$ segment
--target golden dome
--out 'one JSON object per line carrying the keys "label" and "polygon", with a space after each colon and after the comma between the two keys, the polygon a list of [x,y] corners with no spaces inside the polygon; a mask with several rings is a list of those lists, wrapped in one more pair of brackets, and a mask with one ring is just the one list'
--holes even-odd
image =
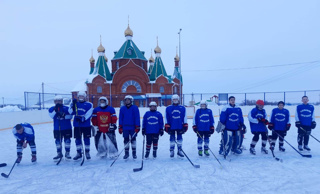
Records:
{"label": "golden dome", "polygon": [[155,61],[155,60],[151,54],[151,57],[149,59],[149,63],[154,63]]}
{"label": "golden dome", "polygon": [[106,55],[104,55],[104,58],[107,63],[108,61],[108,57],[107,59]]}
{"label": "golden dome", "polygon": [[126,37],[127,36],[133,36],[133,32],[130,28],[128,23],[128,26],[124,33]]}
{"label": "golden dome", "polygon": [[175,61],[179,61],[180,59],[177,53],[174,59]]}
{"label": "golden dome", "polygon": [[95,61],[95,60],[92,55],[90,59],[89,58],[90,63],[94,63]]}
{"label": "golden dome", "polygon": [[100,43],[99,47],[97,49],[98,52],[105,52],[105,48],[103,47],[101,43]]}
{"label": "golden dome", "polygon": [[155,53],[161,53],[161,49],[158,45],[158,36],[157,38],[157,46],[154,50]]}

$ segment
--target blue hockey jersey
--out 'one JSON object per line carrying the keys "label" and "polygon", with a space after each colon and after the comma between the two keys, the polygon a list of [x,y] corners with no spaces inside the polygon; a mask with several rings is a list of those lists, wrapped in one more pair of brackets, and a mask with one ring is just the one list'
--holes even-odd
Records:
{"label": "blue hockey jersey", "polygon": [[143,128],[147,129],[146,130],[146,134],[158,134],[160,130],[164,128],[163,118],[162,114],[158,111],[147,111],[144,116],[143,119]]}
{"label": "blue hockey jersey", "polygon": [[281,110],[278,108],[274,108],[271,113],[270,118],[270,123],[273,123],[274,127],[274,131],[275,130],[283,131],[286,130],[287,123],[288,124],[290,124],[290,114],[288,110],[287,109],[283,109]]}
{"label": "blue hockey jersey", "polygon": [[227,130],[238,130],[243,123],[244,123],[243,114],[241,108],[235,105],[236,106],[232,106],[229,104],[222,109],[220,117],[220,122],[224,124]]}
{"label": "blue hockey jersey", "polygon": [[134,130],[138,125],[140,128],[140,113],[138,107],[135,105],[131,105],[130,107],[124,106],[123,105],[120,109],[119,118],[119,126],[122,126],[123,128],[123,130]]}
{"label": "blue hockey jersey", "polygon": [[259,122],[258,118],[264,119],[263,118],[267,120],[268,119],[267,116],[265,109],[260,110],[257,108],[253,108],[248,114],[248,119],[250,123],[251,132],[265,132],[267,131],[266,126],[263,122]]}
{"label": "blue hockey jersey", "polygon": [[24,128],[24,130],[22,134],[17,133],[17,131],[15,127],[14,127],[12,131],[15,138],[20,141],[31,141],[35,139],[35,135],[33,127],[32,128],[31,124],[27,123],[21,123],[21,124]]}
{"label": "blue hockey jersey", "polygon": [[214,120],[212,112],[212,110],[207,108],[208,109],[199,109],[197,110],[193,120],[193,125],[196,125],[198,129],[198,131],[210,131],[210,127],[213,126],[214,126]]}
{"label": "blue hockey jersey", "polygon": [[312,121],[316,121],[315,120],[314,106],[309,104],[303,105],[305,104],[302,104],[297,106],[296,111],[295,117],[296,121],[300,121],[301,123],[301,125],[307,126],[311,126]]}
{"label": "blue hockey jersey", "polygon": [[62,112],[66,115],[64,116],[66,117],[58,119],[55,110],[55,105],[48,110],[49,114],[49,115],[53,120],[54,131],[55,130],[65,130],[72,129],[71,122],[72,117],[74,117],[68,112],[69,108],[67,106],[63,106],[61,112]]}
{"label": "blue hockey jersey", "polygon": [[73,124],[74,127],[90,127],[91,125],[90,119],[92,115],[93,110],[93,106],[91,102],[87,102],[86,101],[82,102],[77,102],[77,112],[72,110],[73,105],[72,101],[69,108],[69,113],[73,115],[80,116],[81,116],[85,117],[85,121],[83,122],[76,121],[76,119],[74,119]]}
{"label": "blue hockey jersey", "polygon": [[169,128],[172,130],[178,130],[183,129],[183,124],[187,123],[186,110],[184,106],[180,105],[171,105],[166,108],[165,116],[166,120],[166,124],[168,124],[172,127]]}

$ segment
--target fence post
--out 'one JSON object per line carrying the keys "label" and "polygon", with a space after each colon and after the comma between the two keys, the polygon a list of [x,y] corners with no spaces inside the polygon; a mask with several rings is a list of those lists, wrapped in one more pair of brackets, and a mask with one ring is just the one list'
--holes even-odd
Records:
{"label": "fence post", "polygon": [[[265,94],[266,94],[264,91],[264,103],[265,101],[266,102],[265,98]],[[265,104],[266,104],[267,103],[265,103]]]}
{"label": "fence post", "polygon": [[42,106],[41,99],[41,93],[39,93],[39,110],[41,110],[41,104]]}
{"label": "fence post", "polygon": [[183,94],[183,105],[185,105],[185,94]]}
{"label": "fence post", "polygon": [[202,92],[201,94],[201,101],[202,99]]}
{"label": "fence post", "polygon": [[286,93],[284,91],[284,103],[286,103]]}
{"label": "fence post", "polygon": [[247,105],[247,97],[246,99],[247,94],[245,92],[245,105]]}
{"label": "fence post", "polygon": [[304,91],[304,96],[306,96],[306,91]]}
{"label": "fence post", "polygon": [[25,106],[25,110],[27,110],[27,106],[26,97],[26,92],[24,92],[24,96]]}

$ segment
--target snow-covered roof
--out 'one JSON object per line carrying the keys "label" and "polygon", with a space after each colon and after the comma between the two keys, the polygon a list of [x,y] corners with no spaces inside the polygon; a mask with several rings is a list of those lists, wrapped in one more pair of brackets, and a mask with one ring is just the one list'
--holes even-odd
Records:
{"label": "snow-covered roof", "polygon": [[85,82],[86,81],[82,81],[78,83],[71,91],[71,92],[86,91],[87,91],[87,86]]}

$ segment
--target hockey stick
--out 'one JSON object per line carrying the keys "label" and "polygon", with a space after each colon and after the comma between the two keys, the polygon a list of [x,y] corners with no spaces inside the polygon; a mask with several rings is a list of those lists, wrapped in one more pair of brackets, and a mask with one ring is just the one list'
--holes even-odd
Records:
{"label": "hockey stick", "polygon": [[[59,119],[59,138],[61,139],[59,139],[61,147],[61,155],[62,153],[62,142],[61,133],[60,120],[60,116]],[[62,155],[59,160],[56,164],[57,165],[59,165],[62,160],[62,156],[63,157]],[[57,110],[60,111],[60,109]]]}
{"label": "hockey stick", "polygon": [[5,177],[3,178],[8,178],[10,175],[17,162],[18,158],[17,158],[10,171],[9,174],[1,173],[1,176]]}
{"label": "hockey stick", "polygon": [[[113,165],[117,160],[121,154],[129,144],[130,142],[130,140],[127,144],[126,143],[124,147],[121,151],[116,157],[109,167],[110,169]],[[132,137],[136,136],[137,133],[135,132]]]}
{"label": "hockey stick", "polygon": [[292,148],[299,154],[303,157],[311,158],[313,156],[310,154],[303,154],[300,152],[295,148],[287,141],[283,138],[285,137],[280,136],[279,133],[278,134],[275,130],[271,130],[274,132],[280,137]]}
{"label": "hockey stick", "polygon": [[[210,148],[209,146],[208,148],[213,155],[220,165],[221,168],[223,168],[223,167],[219,160],[215,155]],[[203,142],[204,140],[200,135],[198,131],[197,130],[198,138],[199,136],[202,140]]]}
{"label": "hockey stick", "polygon": [[[80,124],[79,120],[78,122],[79,128],[78,126],[80,135],[82,150],[81,148],[82,160],[80,164],[81,167],[84,163],[85,158],[83,149],[82,138]],[[77,117],[78,115],[78,113],[77,104],[75,104],[76,114]]]}
{"label": "hockey stick", "polygon": [[[320,141],[312,135],[310,134],[309,133],[310,136],[314,138],[314,139],[320,143]],[[299,128],[301,129],[305,132],[308,132],[306,130],[301,127]]]}
{"label": "hockey stick", "polygon": [[1,162],[0,167],[4,167],[8,165],[6,163],[2,163]]}
{"label": "hockey stick", "polygon": [[[186,155],[186,157],[192,165],[192,166],[196,168],[200,168],[200,165],[196,165],[192,163],[192,162],[183,150],[181,147],[180,149],[183,153],[185,157]],[[177,141],[175,139],[175,143],[178,145]],[[178,149],[179,149],[179,148],[178,147]]]}
{"label": "hockey stick", "polygon": [[145,147],[144,149],[145,141],[145,136],[146,136],[145,134],[143,139],[143,143],[142,150],[143,148],[142,153],[142,161],[141,166],[142,167],[133,169],[133,172],[137,172],[142,170],[143,168],[144,155],[144,151]]}
{"label": "hockey stick", "polygon": [[271,151],[274,159],[278,161],[283,162],[283,160],[276,157],[274,153],[274,151],[275,150],[271,149],[272,146],[271,143],[272,145],[270,136],[268,136],[268,141],[270,145],[270,148]]}

